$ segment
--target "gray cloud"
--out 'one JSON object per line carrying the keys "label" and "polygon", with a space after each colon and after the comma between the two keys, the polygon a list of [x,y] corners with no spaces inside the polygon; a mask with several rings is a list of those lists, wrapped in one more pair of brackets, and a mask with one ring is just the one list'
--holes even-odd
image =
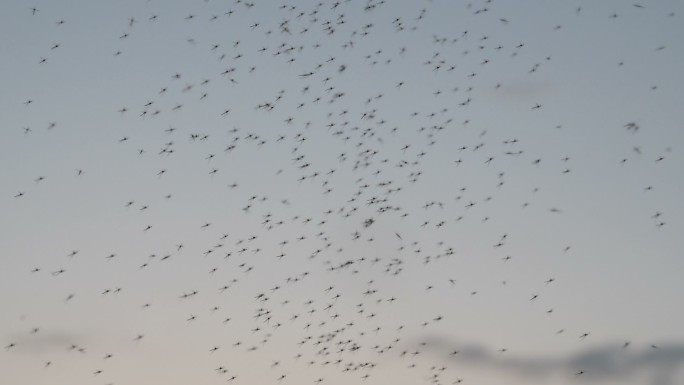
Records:
{"label": "gray cloud", "polygon": [[525,376],[541,377],[565,373],[569,375],[582,371],[586,373],[577,379],[588,381],[630,379],[645,377],[650,378],[651,385],[669,385],[682,380],[684,368],[684,343],[680,342],[664,344],[656,347],[635,347],[631,346],[624,348],[622,343],[610,344],[589,347],[577,353],[561,356],[524,356],[509,352],[501,353],[477,344],[455,341],[447,337],[430,336],[413,343],[413,348],[447,359],[452,351],[458,350],[457,358],[452,361],[465,365],[481,367],[488,370],[497,370],[516,373]]}
{"label": "gray cloud", "polygon": [[54,351],[59,350],[63,351],[73,345],[82,346],[88,339],[85,335],[64,331],[40,331],[34,334],[22,333],[13,334],[10,338],[16,344],[15,351],[31,355],[40,355]]}
{"label": "gray cloud", "polygon": [[525,101],[537,101],[557,92],[556,87],[547,81],[523,81],[515,80],[508,83],[502,83],[499,89],[494,91],[495,96],[509,100],[516,101],[524,100]]}

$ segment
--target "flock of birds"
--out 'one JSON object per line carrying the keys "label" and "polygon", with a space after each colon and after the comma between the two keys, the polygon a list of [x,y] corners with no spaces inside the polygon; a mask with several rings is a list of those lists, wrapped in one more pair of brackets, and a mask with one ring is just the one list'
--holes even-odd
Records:
{"label": "flock of birds", "polygon": [[[572,147],[564,120],[546,127],[562,107],[545,86],[563,48],[544,43],[594,17],[609,25],[627,14],[634,18],[652,11],[649,4],[619,4],[619,12],[596,16],[590,6],[557,4],[570,26],[550,22],[548,30],[532,32],[540,41],[515,40],[527,21],[500,11],[510,6],[494,0],[448,1],[340,0],[277,2],[204,0],[181,5],[162,2],[131,6],[129,18],[106,17],[121,30],[87,48],[73,47],[72,40],[89,36],[88,9],[64,11],[52,4],[16,7],[49,44],[29,47],[36,62],[20,63],[28,77],[42,77],[57,65],[46,91],[18,92],[10,107],[26,122],[3,130],[19,130],[20,152],[9,152],[14,165],[30,153],[30,165],[53,171],[11,179],[19,185],[3,184],[5,212],[20,219],[5,269],[26,291],[4,288],[18,297],[3,306],[3,361],[18,363],[4,369],[14,383],[153,384],[193,383],[278,384],[407,383],[452,384],[505,383],[498,371],[518,365],[517,352],[527,352],[517,333],[539,352],[577,352],[601,336],[564,310],[562,290],[581,286],[584,265],[577,264],[577,234],[586,224],[567,224],[578,206],[570,192],[606,182],[584,178],[595,170],[659,174],[679,147],[673,142],[659,149],[641,143],[648,128],[632,113],[609,130],[624,147],[608,149],[609,157],[592,157],[593,145]],[[676,217],[648,195],[662,186],[628,176],[626,184],[642,197],[632,203],[649,211],[626,220],[646,233],[664,232]],[[600,380],[592,365],[567,364],[554,373],[560,383]],[[619,350],[662,351],[659,341],[634,342],[626,335]],[[605,52],[616,72],[631,62]],[[89,112],[64,102],[79,89],[86,89],[78,103]],[[32,223],[31,218],[55,225],[56,238]],[[444,9],[470,25],[449,25]],[[31,255],[42,239],[52,255]],[[647,55],[657,56],[668,49],[656,42]],[[663,23],[678,19],[674,12],[664,12]],[[642,92],[659,92],[657,83]],[[71,49],[78,58],[59,53]]]}

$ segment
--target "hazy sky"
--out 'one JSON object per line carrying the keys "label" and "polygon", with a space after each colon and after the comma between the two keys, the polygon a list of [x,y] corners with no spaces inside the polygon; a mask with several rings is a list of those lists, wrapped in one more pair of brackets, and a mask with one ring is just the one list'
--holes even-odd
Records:
{"label": "hazy sky", "polygon": [[679,241],[684,231],[684,131],[681,105],[684,3],[677,1],[460,1],[362,0],[273,2],[269,1],[33,1],[5,0],[0,6],[0,325],[2,382],[17,384],[455,384],[676,384],[684,380],[684,262]]}

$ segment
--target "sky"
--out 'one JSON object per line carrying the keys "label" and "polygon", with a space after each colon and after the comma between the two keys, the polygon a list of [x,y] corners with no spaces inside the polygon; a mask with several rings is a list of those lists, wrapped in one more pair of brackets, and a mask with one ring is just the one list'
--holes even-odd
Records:
{"label": "sky", "polygon": [[680,101],[684,2],[674,1],[538,1],[361,0],[272,2],[268,1],[170,0],[31,1],[7,0],[0,4],[0,330],[0,371],[11,384],[480,384],[676,384],[684,380],[683,261],[679,241],[684,231],[684,134]]}

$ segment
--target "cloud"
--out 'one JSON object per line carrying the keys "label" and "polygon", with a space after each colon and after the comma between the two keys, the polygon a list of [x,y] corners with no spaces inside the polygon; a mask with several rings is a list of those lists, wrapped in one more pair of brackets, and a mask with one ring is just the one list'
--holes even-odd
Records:
{"label": "cloud", "polygon": [[542,100],[549,95],[554,93],[557,91],[549,81],[513,81],[510,83],[502,83],[500,87],[495,92],[496,96],[509,100],[520,101],[535,101]]}
{"label": "cloud", "polygon": [[524,376],[541,377],[557,374],[584,372],[583,379],[587,381],[632,379],[645,377],[650,379],[651,385],[670,385],[684,379],[684,342],[666,344],[656,347],[647,347],[639,348],[631,346],[624,348],[622,343],[610,344],[589,347],[577,353],[563,356],[523,356],[510,352],[500,353],[481,345],[470,343],[465,344],[443,336],[430,336],[421,339],[421,343],[414,343],[414,347],[428,353],[436,354],[448,359],[454,347],[458,347],[457,362],[465,365],[482,367],[487,370],[497,370],[505,372],[513,372]]}
{"label": "cloud", "polygon": [[81,346],[88,339],[82,335],[64,331],[40,331],[34,334],[21,333],[13,335],[10,339],[16,344],[15,351],[31,355],[41,355],[58,350],[64,351],[73,345]]}

